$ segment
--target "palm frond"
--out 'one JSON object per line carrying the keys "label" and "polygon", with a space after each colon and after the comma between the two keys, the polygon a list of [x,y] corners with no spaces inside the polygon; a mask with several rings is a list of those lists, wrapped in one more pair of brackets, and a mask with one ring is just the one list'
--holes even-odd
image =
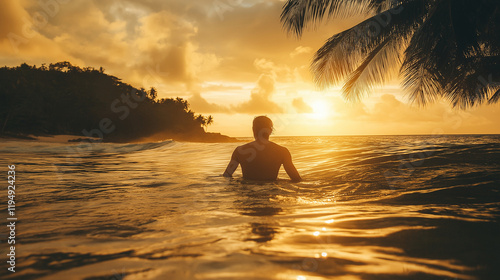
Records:
{"label": "palm frond", "polygon": [[[365,87],[356,86],[357,93],[347,91],[355,88],[347,85],[344,92],[346,96],[351,96],[355,99],[374,84],[383,82],[390,78],[391,73],[383,71],[389,69],[387,60],[392,59],[397,67],[400,61],[399,57],[402,53],[402,49],[397,46],[395,42],[389,43],[388,39],[403,42],[416,30],[416,18],[421,18],[427,11],[426,0],[415,0],[407,3],[402,10],[400,5],[386,12],[386,16],[391,16],[390,20],[383,22],[385,26],[380,25],[382,15],[376,15],[347,30],[331,37],[316,53],[310,68],[315,74],[315,81],[318,86],[323,88],[344,81],[354,71],[358,69],[358,75],[365,77],[362,81],[367,83]],[[365,69],[369,69],[372,74],[363,74]],[[356,77],[356,73],[351,76],[353,82]],[[391,47],[384,47],[384,43]]]}
{"label": "palm frond", "polygon": [[[459,0],[455,1],[445,0],[435,4],[421,26],[413,35],[409,45],[405,52],[405,58],[402,68],[404,79],[403,85],[406,90],[411,102],[417,102],[420,106],[434,100],[438,95],[448,99],[454,107],[465,108],[485,102],[491,94],[491,86],[478,86],[478,81],[480,77],[499,72],[498,64],[494,58],[484,59],[485,52],[478,42],[477,34],[481,34],[482,25],[478,15],[473,16],[469,15],[481,7],[476,7],[479,3]],[[458,18],[467,22],[468,27],[463,27]]]}
{"label": "palm frond", "polygon": [[[493,103],[500,101],[499,87],[500,76],[500,2],[495,0],[311,0],[288,0],[283,7],[281,19],[284,28],[289,32],[300,36],[305,28],[326,18],[343,17],[358,15],[369,16],[368,19],[349,29],[334,35],[317,51],[311,65],[316,84],[321,87],[326,87],[346,80],[343,89],[346,99],[357,99],[370,90],[374,85],[383,83],[393,76],[395,68],[400,67],[399,72],[403,78],[402,84],[411,101],[423,106],[439,97],[447,98],[453,106],[465,108],[486,102]],[[389,17],[387,21],[381,21],[384,15]],[[477,82],[488,77],[487,82]]]}
{"label": "palm frond", "polygon": [[303,30],[308,24],[317,22],[327,17],[347,17],[359,15],[369,15],[372,13],[377,13],[389,9],[403,1],[385,0],[353,0],[349,1],[337,0],[289,0],[284,4],[280,18],[284,28],[289,33],[294,33],[298,36],[301,36]]}
{"label": "palm frond", "polygon": [[401,63],[400,56],[404,48],[404,44],[402,38],[395,38],[387,37],[385,41],[379,44],[366,58],[356,70],[352,72],[347,81],[343,87],[343,96],[348,100],[358,100],[371,89],[374,85],[383,83],[390,79],[394,78],[397,74]]}
{"label": "palm frond", "polygon": [[436,100],[443,93],[443,88],[440,82],[442,78],[441,72],[437,71],[437,66],[435,60],[428,57],[428,51],[435,47],[435,40],[429,38],[425,38],[429,23],[428,18],[433,16],[437,10],[433,5],[429,10],[426,16],[413,35],[406,50],[403,64],[400,71],[403,78],[402,86],[407,93],[410,102],[419,106],[423,106]]}
{"label": "palm frond", "polygon": [[488,104],[493,104],[499,101],[500,99],[500,86],[497,91],[492,95],[488,101]]}
{"label": "palm frond", "polygon": [[422,107],[437,100],[440,95],[441,97],[443,89],[438,81],[440,77],[436,77],[436,73],[429,72],[423,65],[417,63],[407,68],[408,73],[406,73],[405,78],[402,85],[404,89],[408,92],[408,96],[411,103],[415,104]]}
{"label": "palm frond", "polygon": [[471,58],[463,64],[461,70],[447,85],[446,91],[454,94],[446,94],[454,106],[462,108],[470,107],[487,102],[492,103],[494,94],[500,87],[500,61],[500,57],[487,57],[485,58]]}

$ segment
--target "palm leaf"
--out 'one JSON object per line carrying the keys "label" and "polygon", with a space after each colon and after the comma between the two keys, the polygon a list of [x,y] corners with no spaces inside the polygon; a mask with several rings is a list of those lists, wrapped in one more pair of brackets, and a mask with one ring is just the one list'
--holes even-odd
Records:
{"label": "palm leaf", "polygon": [[[498,0],[353,0],[288,0],[283,7],[281,22],[286,30],[300,36],[304,28],[326,18],[343,17],[358,15],[371,16],[368,19],[353,27],[331,37],[316,53],[311,66],[317,86],[326,87],[347,80],[343,87],[344,95],[347,99],[356,99],[366,93],[376,84],[381,84],[393,77],[394,69],[400,67],[400,73],[403,77],[403,86],[411,101],[423,106],[439,97],[447,98],[454,106],[463,108],[487,102],[492,103],[500,100],[497,80],[500,73],[500,35],[500,4]],[[384,15],[391,15],[391,19],[375,32],[370,32],[370,26]],[[493,75],[493,79],[481,83],[477,81]]]}
{"label": "palm leaf", "polygon": [[[374,16],[347,30],[331,37],[316,53],[311,68],[315,74],[315,82],[322,88],[339,83],[350,77],[348,84],[344,88],[344,95],[355,100],[374,85],[391,78],[393,70],[399,66],[404,43],[413,33],[416,28],[414,21],[409,21],[408,18],[418,18],[427,12],[424,0],[414,0],[401,10],[401,5],[386,11],[386,15],[391,17],[382,29],[381,24],[381,15]],[[389,67],[392,59],[393,67]],[[379,27],[373,31],[373,27]],[[360,85],[365,82],[365,86]]]}
{"label": "palm leaf", "polygon": [[[440,1],[433,6],[423,23],[414,34],[405,53],[405,58],[402,68],[404,79],[403,85],[411,101],[423,106],[441,96],[449,100],[454,107],[464,108],[480,104],[489,98],[491,87],[487,86],[478,88],[478,79],[482,76],[486,77],[490,74],[499,72],[498,63],[491,59],[482,59],[487,48],[487,42],[479,44],[477,34],[481,34],[481,30],[484,26],[479,19],[479,15],[473,16],[467,15],[466,10],[473,11],[484,9],[481,5],[474,4],[465,4],[460,1],[445,0],[447,1]],[[466,36],[456,30],[462,26],[457,18],[466,21],[469,25],[464,32]]]}
{"label": "palm leaf", "polygon": [[386,10],[404,1],[376,0],[353,0],[349,1],[337,0],[288,0],[283,7],[280,19],[285,29],[290,33],[294,32],[297,36],[301,36],[303,29],[310,23],[315,23],[325,18],[325,16],[333,18],[336,17],[347,17],[359,15],[368,15]]}
{"label": "palm leaf", "polygon": [[498,102],[500,99],[500,87],[491,97],[488,101],[488,104],[492,104]]}
{"label": "palm leaf", "polygon": [[399,57],[402,47],[401,41],[388,37],[385,41],[380,44],[368,55],[364,61],[356,70],[352,72],[349,78],[343,87],[343,93],[345,98],[349,100],[358,99],[368,91],[371,89],[372,85],[379,83],[383,83],[386,79],[390,79],[393,75],[387,74],[396,72],[389,69],[399,69],[400,61]]}

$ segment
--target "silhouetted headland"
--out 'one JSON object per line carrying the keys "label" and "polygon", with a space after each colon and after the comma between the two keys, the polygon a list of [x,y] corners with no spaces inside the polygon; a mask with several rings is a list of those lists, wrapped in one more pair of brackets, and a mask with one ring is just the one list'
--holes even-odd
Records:
{"label": "silhouetted headland", "polygon": [[90,67],[81,68],[66,62],[60,62],[39,67],[23,64],[17,67],[0,67],[0,137],[12,137],[24,139],[34,139],[38,136],[65,135],[75,135],[75,141],[91,138],[95,141],[110,142],[128,142],[157,141],[167,139],[202,142],[230,142],[238,140],[218,133],[207,133],[204,128],[213,122],[212,116],[203,116],[190,110],[188,102],[181,98],[158,98],[156,88],[146,89],[142,88],[138,89],[122,81],[118,78],[104,73],[104,68],[97,69]]}

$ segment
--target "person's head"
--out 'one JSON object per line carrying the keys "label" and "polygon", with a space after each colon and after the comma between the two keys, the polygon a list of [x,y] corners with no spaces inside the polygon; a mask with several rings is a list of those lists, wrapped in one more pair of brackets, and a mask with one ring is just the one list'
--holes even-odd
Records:
{"label": "person's head", "polygon": [[270,119],[266,116],[258,116],[254,118],[253,123],[253,130],[254,138],[257,140],[269,140],[269,136],[270,136],[273,130],[273,123],[271,119]]}

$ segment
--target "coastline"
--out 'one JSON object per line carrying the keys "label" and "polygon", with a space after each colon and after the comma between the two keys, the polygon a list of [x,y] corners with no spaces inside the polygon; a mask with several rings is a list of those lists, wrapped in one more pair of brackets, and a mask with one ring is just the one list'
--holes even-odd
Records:
{"label": "coastline", "polygon": [[155,142],[167,140],[172,140],[180,142],[189,142],[212,143],[240,142],[242,141],[235,138],[217,133],[207,133],[200,135],[195,135],[168,133],[163,133],[147,137],[138,138],[134,140],[126,141],[115,141],[103,140],[96,138],[88,137],[80,135],[63,134],[57,135],[33,135],[29,134],[7,135],[0,135],[0,141],[10,141],[33,142],[56,143],[64,144],[65,143],[71,144],[86,141],[109,143],[136,143]]}

